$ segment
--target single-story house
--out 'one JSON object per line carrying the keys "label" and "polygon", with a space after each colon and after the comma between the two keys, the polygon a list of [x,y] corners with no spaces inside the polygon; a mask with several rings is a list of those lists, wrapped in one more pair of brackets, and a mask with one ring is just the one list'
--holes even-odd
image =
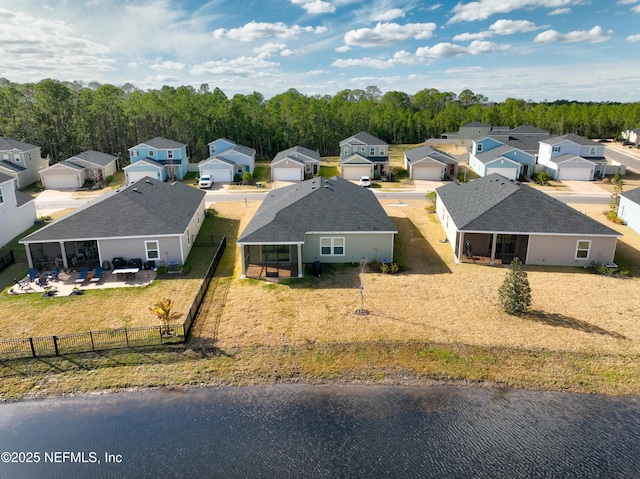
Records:
{"label": "single-story house", "polygon": [[221,138],[208,143],[209,157],[203,160],[198,163],[199,176],[207,175],[211,176],[215,183],[224,183],[233,182],[236,175],[242,176],[246,171],[253,174],[255,167],[255,159],[256,151],[252,148],[237,144],[229,139]]}
{"label": "single-story house", "polygon": [[585,267],[594,262],[601,264],[613,262],[618,238],[620,233],[581,213],[541,191],[508,179],[496,173],[464,184],[452,183],[437,188],[436,212],[445,230],[447,240],[451,244],[456,262],[483,259],[492,264],[496,262],[507,264],[516,256],[526,264],[539,265],[574,266]]}
{"label": "single-story house", "polygon": [[237,241],[241,251],[242,277],[280,276],[280,270],[285,270],[292,276],[303,277],[305,264],[322,263],[355,263],[393,258],[394,239],[397,229],[380,204],[373,192],[339,177],[327,178],[318,177],[286,187],[271,190]]}
{"label": "single-story house", "polygon": [[409,174],[409,177],[414,180],[444,180],[447,175],[454,180],[457,175],[458,165],[458,161],[450,155],[433,147],[425,145],[414,149],[408,150],[404,152],[404,167]]}
{"label": "single-story house", "polygon": [[305,179],[305,177],[317,176],[320,165],[320,155],[318,151],[313,150],[300,146],[296,146],[291,148],[281,151],[275,156],[271,163],[271,179],[277,181],[300,181]]}
{"label": "single-story house", "polygon": [[34,199],[32,196],[17,190],[15,178],[0,172],[0,247],[2,247],[29,228],[33,226],[37,216]]}
{"label": "single-story house", "polygon": [[75,188],[82,187],[86,181],[90,181],[96,183],[103,181],[108,177],[116,173],[117,169],[117,157],[92,150],[88,150],[46,168],[40,171],[40,178],[45,188],[53,189],[66,188]]}
{"label": "single-story house", "polygon": [[628,226],[638,233],[640,233],[640,188],[636,188],[626,192],[620,192],[620,201],[618,209],[618,216],[625,221]]}
{"label": "single-story house", "polygon": [[103,195],[85,206],[23,238],[18,242],[25,245],[29,267],[51,267],[57,258],[61,259],[65,268],[81,265],[93,268],[117,257],[128,259],[137,258],[155,265],[184,264],[205,217],[205,192],[179,182],[169,183],[148,177]]}

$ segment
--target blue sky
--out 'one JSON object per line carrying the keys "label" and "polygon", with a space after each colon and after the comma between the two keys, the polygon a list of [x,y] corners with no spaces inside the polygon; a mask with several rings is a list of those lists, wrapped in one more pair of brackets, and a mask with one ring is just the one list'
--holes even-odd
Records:
{"label": "blue sky", "polygon": [[142,89],[184,85],[219,87],[229,96],[257,91],[268,98],[292,88],[308,95],[332,95],[344,89],[363,89],[373,84],[383,92],[394,90],[412,94],[427,87],[457,93],[467,88],[498,102],[510,97],[528,100],[640,101],[640,0],[482,0],[457,2],[420,0],[213,0],[208,2],[167,0],[0,0],[0,76],[15,82],[36,82],[44,78],[121,85],[128,82]]}

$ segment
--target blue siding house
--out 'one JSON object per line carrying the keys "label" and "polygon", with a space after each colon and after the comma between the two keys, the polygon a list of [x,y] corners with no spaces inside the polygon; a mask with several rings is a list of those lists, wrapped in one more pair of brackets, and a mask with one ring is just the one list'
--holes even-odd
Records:
{"label": "blue siding house", "polygon": [[129,152],[131,164],[124,168],[126,183],[131,184],[147,176],[161,181],[178,179],[182,179],[188,170],[188,158],[185,144],[160,137],[157,137],[132,147],[128,150]]}
{"label": "blue siding house", "polygon": [[509,144],[503,142],[491,137],[484,137],[473,142],[472,150],[469,154],[469,166],[482,177],[487,176],[492,173],[497,173],[509,179],[516,180],[521,176],[528,177],[532,174],[536,160],[534,155]]}

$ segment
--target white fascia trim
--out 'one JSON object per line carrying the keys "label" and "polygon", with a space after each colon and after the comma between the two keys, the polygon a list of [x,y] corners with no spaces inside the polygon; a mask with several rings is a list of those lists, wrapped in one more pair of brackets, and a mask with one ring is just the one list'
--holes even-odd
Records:
{"label": "white fascia trim", "polygon": [[554,236],[577,237],[581,237],[585,238],[592,237],[603,237],[616,238],[623,235],[622,233],[612,234],[593,234],[571,233],[552,233],[530,232],[497,231],[493,232],[486,231],[466,230],[458,230],[463,233],[492,234],[507,234],[518,235],[541,236]]}
{"label": "white fascia trim", "polygon": [[397,234],[399,231],[309,231],[304,234],[310,235],[308,234],[314,234],[337,235],[341,235],[350,234],[348,235],[357,234]]}

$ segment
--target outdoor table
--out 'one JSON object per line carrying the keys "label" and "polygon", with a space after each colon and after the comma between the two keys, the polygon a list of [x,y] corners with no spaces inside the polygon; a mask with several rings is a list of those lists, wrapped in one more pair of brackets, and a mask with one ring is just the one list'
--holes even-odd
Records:
{"label": "outdoor table", "polygon": [[114,269],[111,274],[116,274],[119,280],[120,279],[135,278],[137,272],[138,273],[140,269],[141,268],[122,268],[118,269]]}

